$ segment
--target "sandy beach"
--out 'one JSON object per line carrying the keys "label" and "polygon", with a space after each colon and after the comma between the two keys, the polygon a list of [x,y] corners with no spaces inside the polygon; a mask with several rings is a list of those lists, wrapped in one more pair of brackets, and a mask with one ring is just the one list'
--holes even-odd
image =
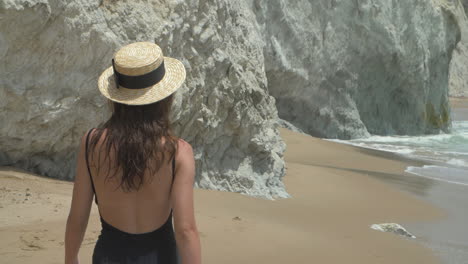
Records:
{"label": "sandy beach", "polygon": [[[369,229],[370,224],[392,222],[403,223],[429,223],[446,216],[444,211],[417,197],[378,179],[386,178],[388,182],[398,179],[411,161],[383,152],[371,151],[307,136],[281,128],[281,134],[287,145],[285,156],[288,171],[284,181],[291,198],[272,201],[249,197],[241,194],[197,189],[195,193],[196,215],[202,242],[203,263],[439,263],[433,252],[416,241],[393,234]],[[65,224],[71,198],[73,183],[40,177],[4,166],[0,171],[0,263],[63,263],[63,247]],[[92,213],[80,254],[80,263],[90,263],[92,251],[100,229],[97,207],[93,205]],[[423,178],[409,177],[406,186],[423,192],[430,182]]]}

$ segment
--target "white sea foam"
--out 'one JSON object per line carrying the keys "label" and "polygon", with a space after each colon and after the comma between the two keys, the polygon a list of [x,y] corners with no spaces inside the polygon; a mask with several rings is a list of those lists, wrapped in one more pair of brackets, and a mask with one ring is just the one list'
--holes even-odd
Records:
{"label": "white sea foam", "polygon": [[448,164],[462,167],[468,167],[468,163],[466,160],[458,159],[454,159],[456,158],[452,159],[451,159],[447,161]]}
{"label": "white sea foam", "polygon": [[453,183],[468,185],[468,121],[454,121],[452,124],[452,132],[448,134],[427,135],[419,136],[371,136],[366,138],[351,140],[345,140],[329,139],[332,141],[361,147],[371,149],[390,152],[407,157],[424,161],[433,164],[446,164],[442,166],[427,165],[423,167],[408,167],[407,172],[421,176]]}

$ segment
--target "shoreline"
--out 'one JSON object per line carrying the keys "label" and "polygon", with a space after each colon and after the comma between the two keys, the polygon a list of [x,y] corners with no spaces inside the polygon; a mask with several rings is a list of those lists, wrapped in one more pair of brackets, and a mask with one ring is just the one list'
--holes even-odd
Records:
{"label": "shoreline", "polygon": [[[468,230],[464,227],[468,221],[468,214],[461,209],[466,207],[468,198],[467,186],[447,181],[443,181],[425,177],[407,172],[406,168],[411,166],[420,167],[427,165],[446,166],[446,164],[441,162],[425,160],[406,156],[393,152],[349,145],[355,147],[358,151],[372,155],[404,162],[406,167],[402,169],[403,173],[394,175],[375,173],[370,175],[394,186],[398,189],[405,191],[441,209],[445,212],[446,216],[436,221],[426,222],[402,222],[404,226],[408,229],[420,234],[417,240],[426,247],[431,248],[442,263],[465,263],[468,258]],[[452,112],[451,116],[453,121],[468,121],[468,97],[451,97],[450,101]],[[421,184],[427,185],[425,188],[421,188]]]}
{"label": "shoreline", "polygon": [[400,222],[406,229],[417,236],[416,240],[424,246],[431,249],[437,258],[443,263],[453,264],[464,263],[468,260],[468,231],[465,227],[468,220],[468,213],[463,210],[468,204],[466,201],[468,200],[467,186],[433,179],[413,174],[405,171],[407,167],[412,166],[420,167],[426,165],[445,165],[438,162],[432,162],[414,158],[406,157],[400,154],[379,150],[349,145],[358,151],[370,155],[401,162],[402,166],[397,169],[403,172],[395,174],[377,172],[366,174],[377,179],[409,194],[417,198],[427,202],[443,211],[443,216],[435,218],[430,221],[405,221]]}
{"label": "shoreline", "polygon": [[[395,181],[397,188],[404,189],[440,208],[444,209],[448,216],[439,221],[415,224],[411,223],[406,225],[411,229],[422,234],[419,240],[426,246],[434,250],[443,263],[465,263],[468,259],[468,231],[465,227],[468,220],[468,213],[463,210],[468,204],[468,187],[463,185],[426,178],[423,178],[431,183],[429,188],[424,192],[418,192],[417,190],[410,188],[402,182]],[[468,97],[449,97],[450,101],[453,121],[468,121]],[[444,163],[415,160],[415,166],[433,165],[446,166]],[[405,177],[412,178],[423,177],[405,172]]]}

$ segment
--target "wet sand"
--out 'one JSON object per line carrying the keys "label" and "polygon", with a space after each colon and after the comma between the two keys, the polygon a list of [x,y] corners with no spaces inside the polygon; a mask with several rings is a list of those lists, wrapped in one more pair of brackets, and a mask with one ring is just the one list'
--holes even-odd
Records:
{"label": "wet sand", "polygon": [[450,98],[450,101],[452,113],[452,119],[456,121],[457,120],[468,120],[468,98]]}
{"label": "wet sand", "polygon": [[[468,228],[465,227],[468,222],[468,192],[468,186],[458,185],[450,183],[428,179],[424,179],[429,187],[422,189],[418,188],[414,188],[408,185],[408,179],[417,178],[418,176],[406,173],[399,176],[394,180],[383,177],[384,181],[390,182],[400,189],[405,190],[431,203],[447,212],[447,216],[439,221],[419,223],[410,223],[404,224],[410,229],[420,234],[418,239],[424,245],[433,249],[434,253],[441,259],[442,263],[453,264],[468,263]],[[468,121],[468,98],[450,98],[452,114],[452,120],[457,121]],[[425,162],[415,166],[429,165],[429,163]],[[444,164],[434,164],[444,166]]]}
{"label": "wet sand", "polygon": [[449,100],[452,107],[453,108],[468,108],[468,97],[462,98],[464,97],[450,97]]}
{"label": "wet sand", "polygon": [[[418,226],[439,221],[447,216],[444,211],[408,191],[424,194],[436,184],[421,177],[402,177],[405,167],[416,163],[388,153],[372,151],[315,138],[285,129],[279,129],[287,145],[285,156],[287,171],[284,181],[291,198],[272,201],[249,197],[241,194],[197,189],[195,193],[196,215],[202,242],[203,263],[412,263],[440,263],[433,251],[422,245],[418,239],[409,239],[393,234],[373,230],[368,227],[374,223],[396,222]],[[65,225],[72,193],[72,183],[44,178],[5,167],[0,170],[0,263],[63,263],[63,245]],[[80,254],[81,264],[90,263],[93,247],[100,230],[99,218],[94,204],[92,213]],[[401,189],[393,187],[399,184],[406,187]],[[408,230],[418,236],[419,232]]]}

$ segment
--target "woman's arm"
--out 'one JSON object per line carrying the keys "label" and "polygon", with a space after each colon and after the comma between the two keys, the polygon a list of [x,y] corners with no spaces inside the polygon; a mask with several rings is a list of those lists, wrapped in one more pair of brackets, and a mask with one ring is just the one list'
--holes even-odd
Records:
{"label": "woman's arm", "polygon": [[178,250],[182,259],[183,264],[201,264],[201,249],[199,236],[194,214],[193,188],[195,173],[195,164],[193,151],[191,145],[184,141],[180,141],[176,161],[176,170],[174,184],[171,193],[171,197],[173,205],[174,217],[174,223],[176,239]]}
{"label": "woman's arm", "polygon": [[75,177],[71,206],[67,221],[65,235],[65,264],[78,264],[78,252],[84,237],[88,222],[94,194],[91,185],[90,177],[86,167],[85,154],[85,150],[86,136],[83,136],[81,140],[79,151],[77,158],[76,174]]}

